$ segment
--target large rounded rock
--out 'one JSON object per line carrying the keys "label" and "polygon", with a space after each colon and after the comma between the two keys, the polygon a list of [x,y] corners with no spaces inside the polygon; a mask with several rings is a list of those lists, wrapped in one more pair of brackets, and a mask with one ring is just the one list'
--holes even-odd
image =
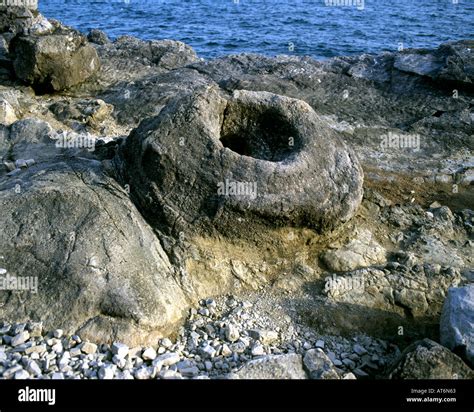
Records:
{"label": "large rounded rock", "polygon": [[258,224],[272,227],[289,225],[313,228],[321,232],[331,229],[351,218],[360,204],[362,193],[363,172],[354,154],[305,102],[266,92],[236,91],[229,99],[212,86],[177,99],[166,106],[157,117],[144,122],[128,137],[121,155],[124,160],[122,171],[138,203],[153,224],[186,231],[215,228],[222,233],[253,231]]}
{"label": "large rounded rock", "polygon": [[[155,343],[157,338],[169,333],[182,318],[188,303],[174,274],[174,270],[154,233],[136,210],[124,191],[116,182],[104,175],[99,161],[71,159],[68,163],[58,162],[33,166],[12,177],[0,177],[0,226],[0,265],[2,269],[0,297],[0,319],[18,322],[29,320],[43,321],[47,329],[61,328],[71,333],[77,332],[85,339],[110,342],[117,340],[133,345]],[[19,290],[17,284],[29,286]]]}
{"label": "large rounded rock", "polygon": [[457,356],[444,347],[429,339],[425,339],[415,342],[406,348],[397,362],[392,368],[389,374],[389,378],[394,379],[472,379],[474,376],[474,372]]}

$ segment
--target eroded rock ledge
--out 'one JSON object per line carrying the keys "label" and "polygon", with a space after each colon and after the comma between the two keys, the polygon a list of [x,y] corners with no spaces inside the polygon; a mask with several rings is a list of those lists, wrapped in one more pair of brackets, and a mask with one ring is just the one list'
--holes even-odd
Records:
{"label": "eroded rock ledge", "polygon": [[[165,336],[176,337],[189,309],[204,297],[269,290],[275,301],[293,301],[290,320],[321,332],[347,337],[360,332],[404,346],[424,337],[440,341],[472,363],[472,332],[465,329],[473,315],[456,291],[472,281],[473,202],[472,185],[474,43],[468,40],[442,45],[437,49],[335,58],[321,63],[308,57],[236,55],[203,62],[188,45],[170,40],[143,41],[126,36],[111,42],[104,33],[93,31],[88,37],[30,10],[12,9],[0,16],[0,155],[4,166],[0,172],[0,267],[2,276],[37,278],[39,291],[0,290],[0,319],[11,322],[42,321],[47,330],[59,328],[92,341],[152,345]],[[306,363],[322,365],[328,376],[335,376],[323,353],[312,352]],[[274,359],[249,366],[250,374],[260,374]],[[448,288],[455,287],[445,308],[440,338],[439,321]],[[447,361],[451,358],[425,342],[418,351],[434,351]],[[461,305],[466,317],[455,317],[456,305]],[[397,369],[394,376],[413,376]],[[301,375],[298,361],[293,374]]]}

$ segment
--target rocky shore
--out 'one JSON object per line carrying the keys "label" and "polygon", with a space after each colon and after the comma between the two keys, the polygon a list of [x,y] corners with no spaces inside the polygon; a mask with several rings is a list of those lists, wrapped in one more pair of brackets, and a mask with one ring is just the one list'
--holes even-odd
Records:
{"label": "rocky shore", "polygon": [[211,60],[200,59],[189,45],[173,40],[143,41],[126,35],[113,41],[96,29],[85,35],[25,7],[0,7],[0,267],[0,378],[96,379],[210,378],[261,379],[407,379],[418,378],[473,379],[474,358],[474,228],[474,98],[474,40],[446,43],[433,50],[407,50],[318,61],[294,56],[231,55]]}

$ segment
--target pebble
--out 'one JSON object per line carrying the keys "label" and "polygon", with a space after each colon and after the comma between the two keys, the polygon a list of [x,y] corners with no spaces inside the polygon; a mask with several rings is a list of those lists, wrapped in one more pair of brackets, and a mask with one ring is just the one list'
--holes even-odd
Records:
{"label": "pebble", "polygon": [[322,340],[317,340],[316,344],[315,345],[316,348],[319,348],[324,349],[325,345],[325,342]]}
{"label": "pebble", "polygon": [[156,358],[157,354],[155,350],[151,347],[149,347],[145,349],[142,354],[142,358],[145,360],[153,360]]}
{"label": "pebble", "polygon": [[28,331],[22,331],[14,336],[11,340],[10,343],[11,346],[14,347],[18,346],[26,342],[30,337],[30,335]]}
{"label": "pebble", "polygon": [[93,343],[87,342],[83,342],[81,345],[81,349],[83,353],[88,354],[94,354],[97,350],[97,345]]}
{"label": "pebble", "polygon": [[160,343],[161,345],[162,346],[167,349],[171,347],[173,345],[172,341],[168,338],[163,338]]}
{"label": "pebble", "polygon": [[60,338],[63,336],[63,330],[61,329],[56,329],[55,331],[54,329],[53,335],[54,337],[59,339]]}
{"label": "pebble", "polygon": [[160,364],[164,366],[170,366],[175,364],[179,362],[180,358],[179,354],[172,352],[171,353],[167,353],[159,356],[154,359],[153,364],[153,365]]}
{"label": "pebble", "polygon": [[124,358],[128,355],[129,351],[129,347],[126,345],[122,343],[118,342],[114,342],[112,345],[111,350],[113,354],[118,356],[120,358]]}
{"label": "pebble", "polygon": [[103,366],[99,369],[98,375],[99,379],[113,379],[116,371],[117,370],[117,366],[112,364],[108,364]]}
{"label": "pebble", "polygon": [[227,340],[231,342],[235,342],[236,341],[240,338],[240,334],[236,326],[232,324],[228,324],[225,329],[225,335]]}

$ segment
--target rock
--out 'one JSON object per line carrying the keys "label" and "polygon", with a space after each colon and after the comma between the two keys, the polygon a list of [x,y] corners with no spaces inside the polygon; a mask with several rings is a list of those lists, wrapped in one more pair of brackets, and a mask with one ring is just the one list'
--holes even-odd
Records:
{"label": "rock", "polygon": [[97,29],[93,29],[88,33],[87,38],[87,40],[92,43],[94,43],[100,45],[105,45],[109,43],[110,43],[110,41],[107,35],[102,31]]}
{"label": "rock", "polygon": [[356,354],[361,356],[366,354],[367,352],[367,350],[362,346],[358,344],[356,344],[353,346],[353,350]]}
{"label": "rock", "polygon": [[173,345],[172,341],[168,338],[165,338],[161,339],[161,346],[163,346],[163,347],[168,349],[169,348]]}
{"label": "rock", "polygon": [[388,375],[388,379],[473,379],[474,373],[459,357],[444,347],[429,339],[415,342],[407,347],[403,352],[401,357],[391,369]]}
{"label": "rock", "polygon": [[10,125],[16,121],[17,121],[17,119],[15,111],[11,104],[6,100],[4,99],[0,99],[0,124],[6,125]]}
{"label": "rock", "polygon": [[27,365],[26,370],[32,375],[36,377],[37,377],[43,374],[42,373],[41,369],[38,364],[38,363],[33,360],[30,360]]}
{"label": "rock", "polygon": [[47,33],[53,29],[53,27],[49,21],[40,14],[34,11],[30,7],[3,5],[0,8],[0,33],[18,34],[27,31],[30,33],[41,34]]}
{"label": "rock", "polygon": [[19,380],[29,379],[30,378],[30,374],[26,371],[24,369],[20,369],[22,370],[17,371],[14,376],[14,379]]}
{"label": "rock", "polygon": [[119,358],[125,358],[129,353],[129,347],[126,345],[122,343],[118,342],[114,342],[112,345],[111,349],[112,353],[118,357]]}
{"label": "rock", "polygon": [[413,317],[430,317],[437,320],[444,301],[444,294],[449,287],[457,285],[461,279],[460,273],[456,270],[452,271],[445,269],[438,273],[432,273],[429,267],[422,267],[415,264],[410,267],[406,267],[403,271],[388,264],[384,269],[387,273],[380,269],[376,268],[361,269],[346,273],[341,276],[334,275],[327,277],[324,291],[332,300],[386,311],[405,317],[408,309]]}
{"label": "rock", "polygon": [[140,380],[149,379],[151,376],[151,372],[148,367],[142,366],[134,372],[134,376],[135,378]]}
{"label": "rock", "polygon": [[144,350],[142,354],[142,358],[145,360],[153,360],[156,358],[157,354],[155,350],[153,348],[149,347]]}
{"label": "rock", "polygon": [[[28,313],[43,321],[46,328],[60,328],[69,333],[78,333],[84,339],[108,342],[119,340],[129,345],[152,344],[169,328],[181,320],[188,305],[183,292],[174,277],[172,267],[156,236],[140,215],[123,189],[111,178],[105,175],[100,162],[83,159],[70,159],[66,162],[51,162],[29,168],[22,172],[20,197],[15,191],[16,181],[5,176],[0,178],[0,199],[1,215],[0,248],[11,273],[34,273],[38,278],[39,294],[30,293],[19,302],[20,295],[14,294],[7,299],[7,294],[0,294],[0,317],[4,319],[12,318],[19,320]],[[24,253],[18,254],[18,245],[24,245]],[[29,228],[27,233],[19,230],[22,225]],[[138,313],[141,320],[139,324],[135,320]],[[38,240],[32,243],[31,236]]]}
{"label": "rock", "polygon": [[452,350],[462,358],[472,367],[474,367],[474,284],[470,284],[463,287],[453,288],[449,289],[443,308],[440,323],[440,340],[441,344]]}
{"label": "rock", "polygon": [[229,376],[232,379],[307,379],[305,371],[304,373],[301,355],[293,354],[288,354],[284,355],[276,355],[268,356],[255,360],[250,361]]}
{"label": "rock", "polygon": [[11,346],[14,347],[18,346],[26,342],[30,337],[30,335],[28,331],[22,331],[13,337],[10,343]]}
{"label": "rock", "polygon": [[97,345],[93,343],[89,342],[83,342],[81,345],[81,351],[86,354],[92,354],[96,353],[97,349]]}
{"label": "rock", "polygon": [[51,89],[55,91],[63,90],[82,83],[99,70],[100,66],[99,58],[95,49],[89,45],[84,37],[76,33],[71,32],[67,34],[53,34],[25,36],[17,36],[10,45],[10,51],[13,57],[13,66],[17,77],[40,90]]}
{"label": "rock", "polygon": [[259,344],[254,344],[251,350],[252,357],[253,356],[260,356],[265,355],[265,350],[263,346]]}
{"label": "rock", "polygon": [[369,266],[382,264],[386,262],[386,251],[382,246],[373,239],[372,233],[367,230],[362,230],[358,233],[357,237],[341,248],[337,250],[331,250],[326,252],[323,256],[323,261],[330,270],[336,272],[349,271]]}
{"label": "rock", "polygon": [[231,342],[235,342],[240,339],[240,334],[238,330],[235,325],[231,324],[228,324],[225,329],[225,335],[227,340]]}
{"label": "rock", "polygon": [[[362,198],[362,171],[353,153],[305,102],[264,92],[236,91],[231,99],[225,98],[214,86],[193,94],[179,97],[152,120],[145,122],[128,137],[116,162],[130,187],[140,207],[154,226],[174,225],[177,230],[194,233],[212,227],[230,235],[235,221],[245,219],[248,223],[239,229],[252,228],[248,235],[255,233],[254,223],[272,227],[284,225],[308,226],[323,231],[333,228],[353,216]],[[316,182],[314,176],[331,175],[330,179],[321,179]],[[163,196],[171,190],[172,181],[173,196]]]}
{"label": "rock", "polygon": [[207,344],[199,349],[199,353],[202,357],[207,358],[212,358],[215,356],[216,352],[216,351],[211,345]]}
{"label": "rock", "polygon": [[339,375],[335,369],[333,364],[327,355],[320,349],[311,349],[304,354],[303,362],[306,369],[311,379],[340,379]]}
{"label": "rock", "polygon": [[159,364],[163,366],[171,366],[179,362],[180,358],[179,354],[172,352],[170,353],[166,353],[157,357],[153,360],[153,365],[155,366]]}
{"label": "rock", "polygon": [[61,329],[57,329],[53,331],[53,336],[58,339],[62,337],[63,335],[63,330]]}
{"label": "rock", "polygon": [[232,351],[231,350],[227,344],[223,344],[222,347],[222,351],[221,349],[222,356],[226,357],[232,355]]}
{"label": "rock", "polygon": [[316,344],[315,345],[316,348],[324,349],[325,345],[325,342],[322,340],[317,340]]}
{"label": "rock", "polygon": [[418,49],[409,50],[399,53],[395,59],[394,63],[394,67],[399,70],[420,75],[429,77],[440,82],[447,81],[462,83],[474,83],[474,53],[472,49],[474,45],[474,41],[469,40],[447,43],[440,46],[435,51]]}
{"label": "rock", "polygon": [[255,329],[249,331],[249,334],[253,339],[258,340],[264,345],[270,345],[276,341],[278,340],[278,333],[270,330]]}
{"label": "rock", "polygon": [[112,364],[108,364],[103,366],[99,369],[98,375],[99,379],[105,379],[109,380],[114,378],[117,368],[117,366]]}

